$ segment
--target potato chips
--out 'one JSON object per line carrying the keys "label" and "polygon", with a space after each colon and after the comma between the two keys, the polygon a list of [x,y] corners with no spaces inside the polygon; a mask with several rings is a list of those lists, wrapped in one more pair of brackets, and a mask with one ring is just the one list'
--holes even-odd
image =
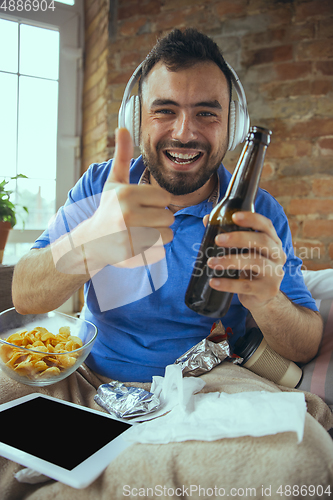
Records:
{"label": "potato chips", "polygon": [[12,369],[21,376],[25,376],[31,379],[39,379],[52,377],[58,375],[75,364],[79,354],[73,351],[82,347],[82,340],[78,337],[70,335],[70,327],[61,327],[56,335],[50,332],[46,328],[40,327],[36,327],[31,331],[23,330],[10,335],[5,341],[16,346],[5,344],[0,344],[0,357],[7,367]]}

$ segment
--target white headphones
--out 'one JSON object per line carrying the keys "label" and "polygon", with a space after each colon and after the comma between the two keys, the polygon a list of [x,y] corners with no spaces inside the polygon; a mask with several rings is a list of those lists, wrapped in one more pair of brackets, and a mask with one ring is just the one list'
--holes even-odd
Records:
{"label": "white headphones", "polygon": [[[232,77],[232,83],[237,95],[238,100],[230,102],[229,115],[229,137],[228,150],[234,150],[238,144],[244,141],[249,131],[250,121],[245,93],[242,85],[234,69],[228,64]],[[130,79],[125,89],[118,117],[118,124],[119,128],[124,127],[128,129],[134,142],[135,146],[139,146],[140,126],[140,118],[141,114],[140,105],[140,100],[138,95],[131,96],[131,92],[141,76],[141,68],[143,64],[142,62],[136,69]]]}

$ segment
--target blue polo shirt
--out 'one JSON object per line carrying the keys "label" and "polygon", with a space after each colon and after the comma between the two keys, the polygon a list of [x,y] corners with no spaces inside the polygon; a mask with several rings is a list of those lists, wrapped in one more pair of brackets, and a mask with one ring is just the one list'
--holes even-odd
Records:
{"label": "blue polo shirt", "polygon": [[[174,236],[172,241],[165,245],[165,259],[153,265],[144,265],[130,270],[108,265],[89,280],[84,286],[85,304],[81,315],[98,327],[97,339],[86,362],[90,368],[100,374],[122,381],[150,382],[155,375],[164,375],[165,366],[172,363],[190,348],[208,335],[215,319],[202,316],[187,308],[184,301],[185,294],[204,231],[202,218],[212,210],[212,203],[204,201],[196,205],[182,209],[175,213],[175,218],[172,228]],[[35,243],[33,248],[42,248],[61,235],[67,233],[80,222],[93,214],[98,206],[102,190],[112,164],[112,160],[99,164],[92,164],[70,192],[66,204],[59,211],[54,221]],[[300,270],[301,260],[294,255],[291,235],[287,219],[281,206],[268,192],[259,189],[255,206],[256,211],[271,219],[281,240],[287,257],[281,289],[293,302],[317,311],[315,303],[306,287]],[[233,333],[231,340],[232,344],[245,333],[246,310],[234,294],[229,312],[221,319],[225,328],[230,327]],[[132,161],[130,172],[130,183],[138,183],[145,168],[141,157]],[[232,175],[221,165],[218,171],[220,182],[220,200],[224,194]]]}

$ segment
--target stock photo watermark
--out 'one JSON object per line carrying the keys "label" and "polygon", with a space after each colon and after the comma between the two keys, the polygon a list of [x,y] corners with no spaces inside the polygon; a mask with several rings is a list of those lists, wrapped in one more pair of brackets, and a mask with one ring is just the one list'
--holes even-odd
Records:
{"label": "stock photo watermark", "polygon": [[[195,243],[192,248],[193,250],[193,276],[200,277],[205,274],[209,277],[224,278],[229,278],[242,277],[250,280],[255,279],[258,275],[265,276],[275,276],[283,277],[286,271],[292,276],[298,275],[300,276],[302,272],[300,268],[293,260],[286,260],[286,255],[282,249],[278,247],[271,248],[263,247],[258,248],[251,245],[245,248],[229,247],[217,247],[216,245],[206,248],[204,253],[201,249],[201,243]],[[311,247],[301,246],[297,247],[294,245],[292,249],[295,256],[302,260],[311,260],[320,258],[320,247]],[[207,263],[210,258],[222,259],[214,268],[208,266]],[[281,261],[285,264],[271,265],[270,261]],[[228,264],[228,258],[236,259],[236,263]],[[304,263],[301,269],[306,270]],[[256,262],[249,263],[250,260]]]}
{"label": "stock photo watermark", "polygon": [[0,0],[0,13],[14,13],[37,12],[45,12],[50,11],[54,12],[56,8],[55,1],[53,0]]}
{"label": "stock photo watermark", "polygon": [[157,498],[155,497],[173,498],[177,497],[184,498],[217,498],[222,497],[245,498],[257,498],[260,494],[260,498],[267,497],[279,498],[298,497],[328,498],[332,495],[331,486],[325,487],[321,485],[282,485],[273,489],[271,485],[262,485],[258,488],[252,487],[236,487],[228,489],[216,486],[212,487],[203,487],[199,485],[191,485],[187,486],[183,485],[175,488],[162,485],[157,485],[153,487],[144,487],[138,488],[127,485],[123,485],[123,497],[136,497]]}

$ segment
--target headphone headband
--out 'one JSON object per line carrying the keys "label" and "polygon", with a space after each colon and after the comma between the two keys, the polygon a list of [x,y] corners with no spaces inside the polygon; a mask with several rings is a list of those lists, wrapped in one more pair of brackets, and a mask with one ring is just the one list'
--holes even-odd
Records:
{"label": "headphone headband", "polygon": [[[248,133],[250,121],[245,93],[244,89],[234,69],[226,62],[231,74],[232,85],[236,92],[238,99],[237,101],[231,100],[229,112],[229,137],[228,150],[233,150],[240,143],[244,141]],[[135,70],[127,84],[124,93],[118,116],[118,126],[127,128],[129,130],[135,145],[139,145],[141,111],[140,108],[140,101],[138,95],[131,96],[132,91],[141,76],[142,62]]]}

